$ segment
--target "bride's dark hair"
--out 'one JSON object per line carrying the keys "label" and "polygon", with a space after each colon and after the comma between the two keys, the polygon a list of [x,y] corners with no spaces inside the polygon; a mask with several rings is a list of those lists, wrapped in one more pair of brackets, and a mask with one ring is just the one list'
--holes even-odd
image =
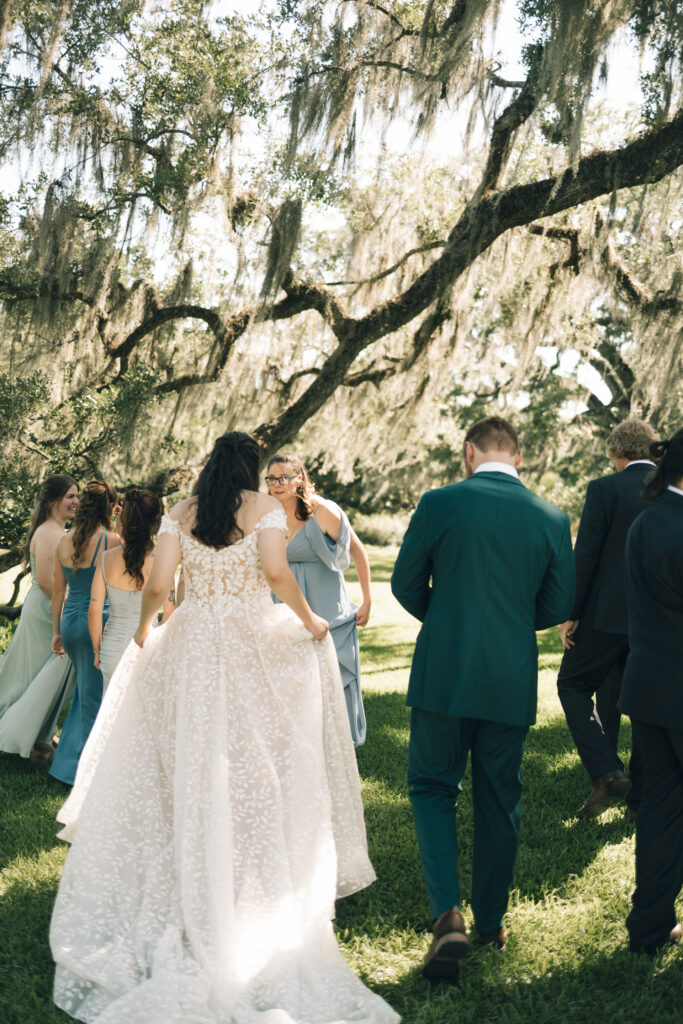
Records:
{"label": "bride's dark hair", "polygon": [[666,490],[669,484],[677,485],[683,477],[683,429],[676,432],[669,441],[657,441],[650,446],[650,456],[656,460],[657,468],[641,494],[645,504],[651,504]]}
{"label": "bride's dark hair", "polygon": [[219,549],[227,546],[244,534],[236,523],[236,514],[242,503],[242,490],[258,491],[260,446],[254,438],[244,432],[228,432],[217,439],[207,462],[200,474],[194,491],[197,498],[196,522],[191,532],[193,536],[206,545]]}

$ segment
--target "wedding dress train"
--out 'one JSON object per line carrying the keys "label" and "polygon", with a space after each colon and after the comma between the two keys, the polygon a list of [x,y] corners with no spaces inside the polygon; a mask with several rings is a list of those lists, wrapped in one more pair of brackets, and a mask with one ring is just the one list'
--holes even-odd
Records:
{"label": "wedding dress train", "polygon": [[285,605],[274,606],[258,556],[258,533],[264,529],[286,529],[284,512],[272,511],[243,540],[218,551],[202,545],[165,516],[161,530],[178,536],[186,581],[186,599],[164,627],[151,632],[142,651],[131,643],[115,673],[81,761],[74,790],[61,815],[65,837],[73,840],[56,901],[51,928],[56,1003],[75,1018],[107,1024],[396,1024],[398,1015],[354,975],[341,956],[332,927],[335,898],[371,884],[375,876],[368,858],[358,775],[333,641],[316,642]]}

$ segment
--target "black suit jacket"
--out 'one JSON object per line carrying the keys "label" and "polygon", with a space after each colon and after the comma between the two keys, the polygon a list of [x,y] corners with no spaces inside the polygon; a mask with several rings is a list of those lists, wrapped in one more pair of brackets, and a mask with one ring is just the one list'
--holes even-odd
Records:
{"label": "black suit jacket", "polygon": [[643,463],[629,465],[622,471],[591,481],[588,486],[574,551],[576,578],[574,599],[570,619],[579,619],[584,628],[612,633],[628,634],[628,617],[625,592],[624,557],[627,534],[633,521],[644,508],[640,496],[653,467]]}
{"label": "black suit jacket", "polygon": [[667,490],[636,519],[628,535],[626,558],[627,595],[630,624],[629,636],[630,650],[624,674],[622,709],[632,717],[676,731],[683,731],[683,496]]}

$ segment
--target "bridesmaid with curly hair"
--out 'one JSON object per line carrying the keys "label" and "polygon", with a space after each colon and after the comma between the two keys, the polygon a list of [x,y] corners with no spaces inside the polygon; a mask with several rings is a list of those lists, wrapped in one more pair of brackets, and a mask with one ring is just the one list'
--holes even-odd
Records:
{"label": "bridesmaid with curly hair", "polygon": [[[121,543],[121,538],[110,530],[113,515],[118,511],[116,490],[106,481],[91,481],[84,487],[71,529],[58,544],[55,557],[55,573],[52,602],[53,637],[51,650],[60,655],[68,654],[76,670],[76,688],[71,707],[63,728],[58,748],[50,772],[53,777],[68,785],[73,785],[79,757],[90,732],[102,699],[103,687],[102,673],[94,664],[94,654],[88,628],[88,611],[91,587],[99,551]],[[67,583],[69,592],[65,602]]]}
{"label": "bridesmaid with curly hair", "polygon": [[[288,531],[287,560],[301,589],[312,609],[329,622],[331,635],[334,642],[343,683],[352,737],[355,746],[361,746],[366,740],[366,724],[360,681],[360,657],[357,627],[367,624],[371,608],[370,567],[366,551],[352,528],[346,515],[338,505],[317,495],[305,466],[293,452],[274,455],[269,461],[265,478],[270,494],[279,500],[286,514]],[[358,607],[348,599],[343,574],[353,559],[363,596],[363,603]]]}

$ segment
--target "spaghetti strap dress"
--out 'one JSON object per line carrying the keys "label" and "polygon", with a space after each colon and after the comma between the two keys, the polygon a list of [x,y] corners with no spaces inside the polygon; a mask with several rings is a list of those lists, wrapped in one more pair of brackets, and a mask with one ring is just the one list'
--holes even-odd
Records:
{"label": "spaghetti strap dress", "polygon": [[139,623],[142,601],[143,590],[129,591],[111,585],[107,578],[105,563],[105,552],[101,560],[102,571],[106,587],[109,616],[104,629],[100,651],[100,666],[103,677],[103,687],[105,692],[116,668],[131,641]]}
{"label": "spaghetti strap dress", "polygon": [[[49,774],[66,785],[73,785],[79,758],[96,717],[101,702],[103,690],[103,680],[101,671],[95,667],[93,649],[88,628],[88,608],[97,555],[104,536],[104,550],[107,551],[107,535],[104,531],[100,536],[89,567],[77,569],[62,565],[69,589],[61,620],[61,634],[64,647],[76,670],[76,687],[70,710],[61,733],[58,747]],[[108,609],[105,603],[103,625],[108,615]]]}

